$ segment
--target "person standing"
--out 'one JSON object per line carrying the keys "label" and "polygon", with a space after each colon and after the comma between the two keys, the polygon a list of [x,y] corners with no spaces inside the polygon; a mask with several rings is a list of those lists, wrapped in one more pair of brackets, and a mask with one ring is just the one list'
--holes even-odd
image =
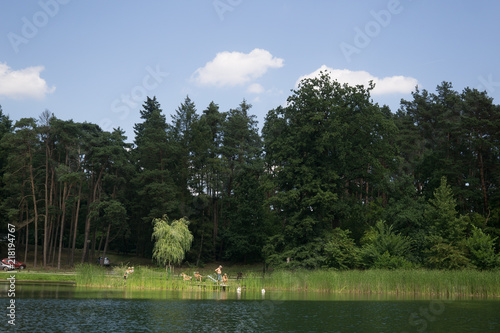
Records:
{"label": "person standing", "polygon": [[219,281],[221,281],[222,271],[222,267],[220,264],[219,267],[215,269],[215,271],[217,274],[217,283],[218,285]]}

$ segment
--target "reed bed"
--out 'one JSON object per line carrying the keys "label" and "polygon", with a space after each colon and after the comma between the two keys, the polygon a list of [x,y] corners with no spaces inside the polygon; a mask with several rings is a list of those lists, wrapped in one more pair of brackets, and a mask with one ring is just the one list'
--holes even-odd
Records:
{"label": "reed bed", "polygon": [[154,269],[146,267],[138,267],[134,269],[134,273],[130,275],[125,282],[127,288],[134,289],[157,289],[180,290],[187,290],[191,289],[192,285],[191,281],[184,281],[181,277],[169,274],[163,269]]}
{"label": "reed bed", "polygon": [[124,279],[124,272],[128,268],[124,267],[104,268],[99,266],[87,264],[84,264],[77,267],[76,281],[78,286],[115,288],[122,287],[129,289],[186,290],[190,290],[197,286],[196,281],[184,281],[179,275],[170,274],[163,269],[157,269],[144,266],[135,267],[133,273],[127,276],[127,279]]}
{"label": "reed bed", "polygon": [[[481,271],[469,270],[455,271],[433,270],[361,270],[339,271],[319,270],[309,271],[305,270],[291,271],[280,270],[265,274],[253,272],[244,273],[244,278],[240,280],[230,279],[229,286],[241,287],[247,290],[259,290],[263,288],[267,290],[300,291],[310,291],[340,293],[375,294],[385,294],[406,295],[410,294],[450,296],[481,296],[500,297],[500,271]],[[215,284],[207,279],[202,283],[195,281],[184,281],[179,275],[169,275],[164,270],[145,267],[136,267],[134,273],[125,280],[123,276],[124,268],[105,269],[94,265],[80,265],[77,270],[76,280],[78,286],[109,287],[122,287],[134,289],[198,290],[206,287],[210,288]]]}
{"label": "reed bed", "polygon": [[301,291],[311,291],[341,293],[379,294],[420,294],[450,296],[487,296],[500,297],[500,271],[476,271],[472,270],[456,271],[424,270],[364,270],[338,271],[316,270],[314,271],[278,271],[264,275],[250,274],[239,284],[248,289],[257,289],[261,288],[278,290]]}

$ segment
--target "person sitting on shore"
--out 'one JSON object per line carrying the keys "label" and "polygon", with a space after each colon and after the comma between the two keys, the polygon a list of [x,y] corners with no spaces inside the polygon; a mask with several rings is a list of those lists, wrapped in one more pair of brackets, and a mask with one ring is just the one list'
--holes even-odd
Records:
{"label": "person sitting on shore", "polygon": [[223,284],[227,284],[228,280],[228,278],[227,273],[225,273],[222,278],[222,282]]}
{"label": "person sitting on shore", "polygon": [[128,268],[125,272],[123,277],[125,278],[123,279],[127,279],[128,275],[133,273],[134,271],[134,267],[128,267]]}

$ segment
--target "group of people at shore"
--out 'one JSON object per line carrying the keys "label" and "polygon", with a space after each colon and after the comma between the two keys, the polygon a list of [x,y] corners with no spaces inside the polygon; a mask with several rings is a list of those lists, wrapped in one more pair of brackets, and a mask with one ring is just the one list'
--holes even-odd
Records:
{"label": "group of people at shore", "polygon": [[[222,274],[222,265],[220,265],[215,269],[216,275],[216,280],[214,280],[214,282],[216,281],[218,285],[221,281],[223,285],[227,284],[228,280],[228,276],[227,273]],[[198,272],[194,272],[194,275],[195,279],[200,281],[201,283],[202,275]],[[184,280],[191,280],[192,276],[187,275],[183,273],[181,274]],[[127,275],[127,274],[128,273],[124,274]],[[126,276],[123,277],[126,278]]]}
{"label": "group of people at shore", "polygon": [[217,274],[217,282],[218,284],[220,280],[223,284],[224,284],[228,282],[228,278],[227,273],[224,273],[224,275],[222,275],[222,265],[219,265],[215,270],[215,271]]}

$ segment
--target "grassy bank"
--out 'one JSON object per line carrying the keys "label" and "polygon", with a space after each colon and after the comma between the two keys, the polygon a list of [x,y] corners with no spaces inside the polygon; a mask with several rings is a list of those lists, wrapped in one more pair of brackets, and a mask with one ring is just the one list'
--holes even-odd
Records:
{"label": "grassy bank", "polygon": [[11,271],[5,272],[1,271],[0,274],[0,280],[5,280],[14,274],[17,282],[30,281],[53,282],[62,282],[66,283],[71,282],[76,282],[76,274],[66,273],[45,273],[39,272],[17,271]]}
{"label": "grassy bank", "polygon": [[123,277],[126,267],[103,268],[95,265],[82,264],[76,267],[76,281],[78,286],[105,287],[111,288],[120,287],[124,287],[132,289],[169,289],[176,290],[189,289],[195,286],[187,282],[176,276],[168,276],[164,269],[160,269],[150,268],[146,266],[139,266],[134,268],[134,273],[128,276],[126,280]]}
{"label": "grassy bank", "polygon": [[[472,270],[460,271],[414,270],[397,270],[335,271],[317,270],[315,271],[276,271],[266,274],[252,272],[244,273],[244,278],[240,280],[230,279],[229,285],[235,287],[239,286],[247,290],[259,290],[263,288],[267,290],[308,291],[343,293],[383,294],[413,294],[455,296],[485,296],[500,297],[500,271],[476,271]],[[164,270],[144,267],[136,267],[134,273],[126,280],[122,279],[125,268],[104,269],[94,265],[83,265],[78,267],[76,278],[77,286],[110,287],[122,287],[134,289],[152,289],[191,290],[214,286],[212,282],[206,277],[201,284],[195,281],[185,281],[177,274],[169,276]]]}

